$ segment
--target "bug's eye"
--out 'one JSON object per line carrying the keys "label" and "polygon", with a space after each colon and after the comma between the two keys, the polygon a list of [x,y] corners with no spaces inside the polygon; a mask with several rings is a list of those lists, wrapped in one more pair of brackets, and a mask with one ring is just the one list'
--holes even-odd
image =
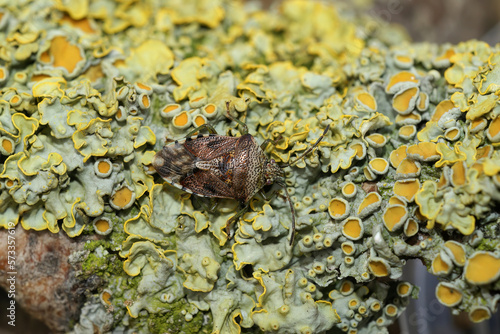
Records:
{"label": "bug's eye", "polygon": [[266,182],[266,185],[268,185],[272,184],[272,180],[268,179]]}

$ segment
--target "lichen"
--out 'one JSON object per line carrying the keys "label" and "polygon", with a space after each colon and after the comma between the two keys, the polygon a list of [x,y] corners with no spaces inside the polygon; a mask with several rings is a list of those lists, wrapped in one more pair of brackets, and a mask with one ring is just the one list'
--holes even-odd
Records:
{"label": "lichen", "polygon": [[204,313],[196,313],[190,321],[186,321],[183,311],[189,306],[182,301],[178,301],[173,303],[168,311],[163,314],[153,314],[147,318],[148,330],[151,333],[155,333],[159,334],[164,333],[180,333],[184,334],[195,333],[205,333],[207,334],[212,332],[210,326],[205,325],[210,322],[210,317],[204,319]]}
{"label": "lichen", "polygon": [[86,276],[92,274],[96,274],[102,276],[120,276],[124,274],[123,268],[123,264],[117,253],[112,251],[113,248],[110,242],[105,240],[97,240],[93,241],[88,241],[83,248],[89,252],[82,264],[82,274]]}
{"label": "lichen", "polygon": [[[64,1],[43,1],[9,4],[0,20],[1,45],[0,68],[0,226],[20,223],[22,228],[89,237],[78,273],[82,280],[95,275],[103,281],[97,291],[90,291],[73,332],[104,331],[236,333],[262,331],[309,333],[337,329],[350,333],[384,332],[418,293],[418,288],[400,279],[406,259],[419,258],[441,282],[436,291],[439,300],[456,312],[466,311],[474,322],[486,320],[497,309],[499,282],[500,122],[500,45],[492,46],[475,40],[454,45],[412,44],[398,28],[387,24],[368,29],[358,23],[368,18],[323,2],[292,0],[281,3],[279,11],[259,9],[255,4],[239,1]],[[269,197],[258,195],[250,201],[250,210],[226,230],[226,223],[239,210],[236,200],[220,200],[216,205],[161,181],[152,164],[153,156],[170,140],[182,139],[199,125],[210,123],[220,135],[240,136],[243,130],[224,116],[227,102],[231,115],[246,123],[256,141],[273,140],[264,152],[278,162],[291,162],[304,152],[330,126],[315,151],[285,170],[286,186],[296,213],[295,242],[290,246],[292,215],[283,194]],[[486,263],[491,271],[475,270]]]}

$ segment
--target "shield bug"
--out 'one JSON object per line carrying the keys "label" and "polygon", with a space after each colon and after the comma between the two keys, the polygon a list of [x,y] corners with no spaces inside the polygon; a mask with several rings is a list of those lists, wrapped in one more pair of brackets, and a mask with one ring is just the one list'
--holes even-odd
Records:
{"label": "shield bug", "polygon": [[[161,177],[174,186],[194,195],[213,198],[226,198],[239,200],[241,205],[242,209],[226,223],[226,229],[247,211],[251,200],[264,186],[276,183],[282,187],[292,213],[292,222],[290,244],[292,246],[295,232],[295,213],[291,199],[286,189],[284,168],[294,165],[308,154],[317,146],[329,129],[329,124],[315,144],[291,162],[279,164],[273,159],[269,159],[263,151],[272,140],[267,139],[260,146],[254,137],[249,134],[246,124],[236,119],[230,115],[229,102],[226,102],[226,116],[243,127],[242,136],[236,137],[218,135],[211,125],[205,124],[190,132],[184,139],[175,141],[168,144],[154,156],[152,164]],[[209,131],[208,135],[198,134],[203,128]]]}

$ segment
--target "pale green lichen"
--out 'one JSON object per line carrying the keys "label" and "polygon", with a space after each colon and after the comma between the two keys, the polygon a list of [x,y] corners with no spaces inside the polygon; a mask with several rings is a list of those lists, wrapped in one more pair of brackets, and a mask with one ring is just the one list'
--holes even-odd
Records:
{"label": "pale green lichen", "polygon": [[[486,319],[496,308],[500,281],[496,272],[487,272],[476,280],[466,270],[486,261],[494,271],[500,251],[498,239],[500,171],[499,47],[472,40],[455,45],[411,44],[395,26],[368,28],[342,17],[357,17],[320,2],[285,1],[278,12],[259,10],[255,5],[232,1],[150,1],[130,3],[110,1],[40,1],[9,5],[0,19],[0,60],[0,226],[21,222],[24,229],[63,231],[72,237],[95,233],[95,222],[102,218],[112,223],[112,232],[86,244],[81,279],[96,275],[102,278],[103,288],[88,300],[73,331],[79,333],[97,330],[163,333],[265,331],[310,333],[336,329],[352,333],[385,332],[419,289],[406,283],[382,284],[376,277],[398,280],[406,259],[418,258],[448,286],[461,290],[459,302],[446,295],[454,312],[467,311],[474,322]],[[287,162],[300,155],[330,126],[315,152],[285,171],[287,189],[297,213],[295,243],[289,246],[292,216],[287,203],[279,195],[269,200],[258,196],[250,202],[251,210],[232,226],[233,239],[226,234],[226,221],[236,213],[238,202],[222,199],[212,211],[207,200],[195,197],[161,181],[150,164],[154,155],[170,139],[180,139],[197,126],[209,122],[220,134],[238,136],[242,129],[224,118],[227,101],[232,115],[245,122],[258,141],[283,138],[265,149],[271,159]],[[453,238],[457,249],[443,246]],[[358,222],[347,231],[346,220]],[[344,187],[352,183],[353,192]]]}

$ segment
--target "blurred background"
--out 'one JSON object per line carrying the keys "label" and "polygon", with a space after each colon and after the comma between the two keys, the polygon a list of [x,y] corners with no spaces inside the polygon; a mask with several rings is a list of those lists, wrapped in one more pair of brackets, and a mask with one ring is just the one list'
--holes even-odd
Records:
{"label": "blurred background", "polygon": [[[494,0],[365,0],[322,0],[326,2],[336,3],[341,8],[351,8],[387,22],[403,26],[408,32],[412,40],[416,42],[453,43],[453,44],[472,39],[482,40],[492,45],[500,43],[500,0]],[[287,0],[260,0],[267,9]]]}
{"label": "blurred background", "polygon": [[[469,39],[477,39],[482,40],[492,45],[500,43],[500,0],[477,0],[473,1],[461,0],[328,0],[344,8],[351,8],[375,18],[379,18],[389,23],[402,25],[408,32],[412,40],[416,42],[426,41],[428,42],[456,44]],[[437,278],[428,273],[425,267],[418,261],[411,261],[406,265],[402,279],[421,287],[419,300],[413,300],[399,321],[389,328],[391,334],[401,333],[406,334],[493,334],[500,333],[500,316],[498,311],[489,321],[478,324],[472,324],[469,320],[467,314],[452,315],[449,309],[440,304],[435,297],[435,288],[437,284]],[[51,333],[44,324],[32,318],[21,309],[17,308],[15,328],[8,326],[4,318],[0,322],[0,334],[32,334],[46,334]],[[4,310],[8,305],[9,300],[5,291],[0,289],[0,309]],[[264,8],[274,7],[282,1],[274,0],[262,0]]]}
{"label": "blurred background", "polygon": [[[500,0],[477,0],[473,1],[461,0],[374,0],[373,5],[373,13],[379,13],[381,18],[391,22],[400,24],[407,29],[412,39],[417,42],[424,41],[440,43],[451,43],[456,44],[462,41],[473,39],[483,40],[492,45],[500,42]],[[398,13],[390,14],[391,6],[397,9],[393,11]]]}

